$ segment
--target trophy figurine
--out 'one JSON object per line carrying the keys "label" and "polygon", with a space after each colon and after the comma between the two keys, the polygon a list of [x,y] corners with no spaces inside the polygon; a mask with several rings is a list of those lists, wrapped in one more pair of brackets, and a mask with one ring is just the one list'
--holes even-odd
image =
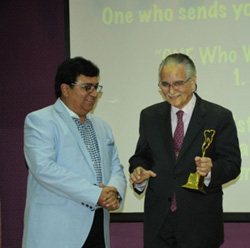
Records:
{"label": "trophy figurine", "polygon": [[[194,190],[197,190],[205,194],[207,194],[206,193],[203,188],[204,182],[204,177],[199,175],[196,171],[195,173],[190,173],[188,180],[188,182],[184,185],[181,186],[184,188],[190,189]],[[206,150],[208,149],[212,142],[215,134],[215,130],[206,130],[205,129],[204,134],[205,139],[202,145],[202,157],[205,157]]]}

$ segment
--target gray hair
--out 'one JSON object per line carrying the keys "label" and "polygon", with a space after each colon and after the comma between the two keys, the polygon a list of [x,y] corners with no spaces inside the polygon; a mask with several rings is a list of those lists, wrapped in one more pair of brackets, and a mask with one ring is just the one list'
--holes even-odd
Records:
{"label": "gray hair", "polygon": [[163,60],[162,60],[161,64],[160,64],[158,73],[159,77],[159,82],[160,80],[160,76],[163,66],[170,64],[181,64],[185,65],[187,74],[187,79],[189,78],[193,78],[191,77],[196,76],[196,68],[194,63],[187,55],[180,53],[176,53],[174,54],[169,55]]}

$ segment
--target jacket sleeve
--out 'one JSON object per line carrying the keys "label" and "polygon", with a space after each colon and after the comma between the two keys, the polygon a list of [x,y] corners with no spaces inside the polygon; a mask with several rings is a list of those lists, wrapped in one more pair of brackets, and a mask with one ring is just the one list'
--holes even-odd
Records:
{"label": "jacket sleeve", "polygon": [[147,170],[150,170],[151,168],[151,159],[152,161],[151,151],[147,141],[147,133],[145,129],[145,124],[146,124],[144,115],[144,111],[142,111],[140,117],[139,133],[139,137],[136,148],[135,153],[129,160],[130,166],[129,168],[129,172],[132,173],[134,169],[140,166]]}
{"label": "jacket sleeve", "polygon": [[221,124],[216,134],[216,141],[215,158],[213,161],[213,165],[211,173],[211,181],[208,187],[214,187],[228,182],[236,178],[240,174],[241,162],[241,158],[238,139],[237,134],[237,130],[233,118],[231,111],[225,111],[221,118]]}

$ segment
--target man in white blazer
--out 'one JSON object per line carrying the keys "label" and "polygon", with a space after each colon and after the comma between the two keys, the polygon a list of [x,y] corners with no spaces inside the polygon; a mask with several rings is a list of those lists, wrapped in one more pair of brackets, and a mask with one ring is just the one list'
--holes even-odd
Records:
{"label": "man in white blazer", "polygon": [[24,219],[23,248],[90,248],[110,248],[109,228],[110,210],[115,210],[121,208],[124,198],[126,181],[121,163],[118,156],[110,126],[90,113],[96,102],[99,93],[102,88],[99,84],[99,68],[91,62],[81,57],[67,59],[59,65],[55,81],[55,91],[58,98],[55,104],[28,114],[25,120],[24,133],[24,152],[29,171],[28,180],[26,205]]}

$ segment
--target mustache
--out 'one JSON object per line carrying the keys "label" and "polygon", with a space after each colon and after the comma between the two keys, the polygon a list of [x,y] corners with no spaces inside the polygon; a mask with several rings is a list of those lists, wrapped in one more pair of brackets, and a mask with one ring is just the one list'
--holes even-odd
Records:
{"label": "mustache", "polygon": [[183,94],[177,92],[173,94],[169,93],[166,95],[171,98],[173,97],[177,97],[182,95]]}

